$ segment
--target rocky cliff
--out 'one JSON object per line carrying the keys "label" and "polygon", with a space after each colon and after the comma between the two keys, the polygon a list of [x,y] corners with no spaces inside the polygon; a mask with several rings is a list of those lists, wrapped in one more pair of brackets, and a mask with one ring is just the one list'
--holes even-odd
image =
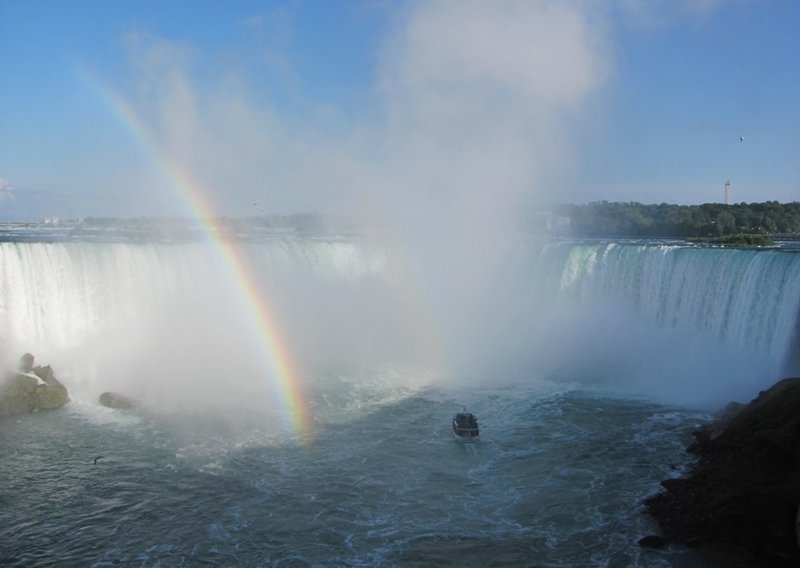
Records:
{"label": "rocky cliff", "polygon": [[658,522],[666,540],[721,553],[737,561],[736,565],[759,566],[800,566],[800,549],[798,545],[798,505],[800,501],[800,378],[789,378],[779,382],[745,406],[729,407],[718,420],[695,432],[696,441],[687,449],[698,457],[688,476],[680,479],[669,479],[662,482],[663,491],[645,500],[645,508]]}

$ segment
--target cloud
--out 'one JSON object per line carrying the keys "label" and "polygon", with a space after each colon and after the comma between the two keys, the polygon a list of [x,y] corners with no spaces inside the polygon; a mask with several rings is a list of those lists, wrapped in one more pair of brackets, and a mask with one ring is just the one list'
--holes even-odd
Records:
{"label": "cloud", "polygon": [[0,177],[0,202],[7,201],[11,201],[15,200],[14,190],[12,185],[6,180]]}

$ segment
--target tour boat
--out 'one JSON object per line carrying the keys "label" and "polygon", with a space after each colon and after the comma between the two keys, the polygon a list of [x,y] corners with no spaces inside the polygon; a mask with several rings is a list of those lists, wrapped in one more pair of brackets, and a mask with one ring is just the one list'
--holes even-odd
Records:
{"label": "tour boat", "polygon": [[462,411],[454,415],[452,423],[453,433],[456,439],[468,442],[477,441],[479,434],[479,430],[477,418],[475,415],[463,409]]}

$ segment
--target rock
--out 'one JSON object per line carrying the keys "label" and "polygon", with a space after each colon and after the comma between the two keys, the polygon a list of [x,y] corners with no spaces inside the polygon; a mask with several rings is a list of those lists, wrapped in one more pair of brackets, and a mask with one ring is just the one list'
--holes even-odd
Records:
{"label": "rock", "polygon": [[113,392],[105,392],[100,395],[99,400],[100,404],[107,407],[118,409],[135,409],[141,407],[141,403],[137,399]]}
{"label": "rock", "polygon": [[36,392],[37,399],[38,403],[37,410],[58,408],[70,401],[68,391],[64,385],[56,379],[52,367],[48,365],[43,367],[34,367],[33,372],[38,377],[45,383],[46,387],[40,385]]}
{"label": "rock", "polygon": [[67,389],[55,377],[52,367],[33,367],[34,357],[27,353],[20,359],[19,370],[8,372],[0,385],[0,417],[5,417],[31,413],[43,410],[53,409],[63,406],[70,400]]}
{"label": "rock", "polygon": [[25,373],[29,373],[33,371],[34,357],[31,353],[25,353],[20,359],[18,366],[18,370]]}
{"label": "rock", "polygon": [[667,545],[667,541],[663,537],[656,535],[648,535],[639,539],[638,543],[640,547],[645,548],[659,549],[663,548]]}
{"label": "rock", "polygon": [[797,523],[800,498],[800,377],[780,381],[743,407],[729,407],[718,420],[695,432],[696,441],[688,449],[699,457],[686,478],[666,480],[661,483],[665,491],[650,497],[645,501],[646,510],[657,520],[666,539],[690,546],[727,551],[731,557],[750,558],[754,566],[800,566]]}

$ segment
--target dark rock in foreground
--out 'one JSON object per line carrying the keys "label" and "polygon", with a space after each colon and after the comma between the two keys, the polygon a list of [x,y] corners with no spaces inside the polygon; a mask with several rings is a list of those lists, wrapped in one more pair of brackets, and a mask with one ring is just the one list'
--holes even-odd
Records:
{"label": "dark rock in foreground", "polygon": [[118,409],[127,409],[127,410],[139,408],[141,404],[138,400],[118,393],[110,392],[105,392],[100,395],[99,400],[100,404],[107,407]]}
{"label": "dark rock in foreground", "polygon": [[663,537],[655,535],[649,535],[639,539],[638,544],[643,548],[661,549],[667,545],[667,541]]}
{"label": "dark rock in foreground", "polygon": [[753,566],[800,566],[800,549],[798,545],[798,504],[800,500],[800,378],[783,379],[742,408],[728,407],[721,419],[694,432],[696,441],[687,449],[699,457],[687,478],[666,480],[661,484],[666,490],[645,500],[646,509],[658,522],[667,540],[716,551],[725,550],[730,556]]}
{"label": "dark rock in foreground", "polygon": [[0,417],[5,417],[31,413],[63,406],[70,400],[67,389],[55,377],[53,370],[50,366],[33,366],[34,360],[33,355],[27,353],[21,358],[18,371],[8,372],[0,384]]}

